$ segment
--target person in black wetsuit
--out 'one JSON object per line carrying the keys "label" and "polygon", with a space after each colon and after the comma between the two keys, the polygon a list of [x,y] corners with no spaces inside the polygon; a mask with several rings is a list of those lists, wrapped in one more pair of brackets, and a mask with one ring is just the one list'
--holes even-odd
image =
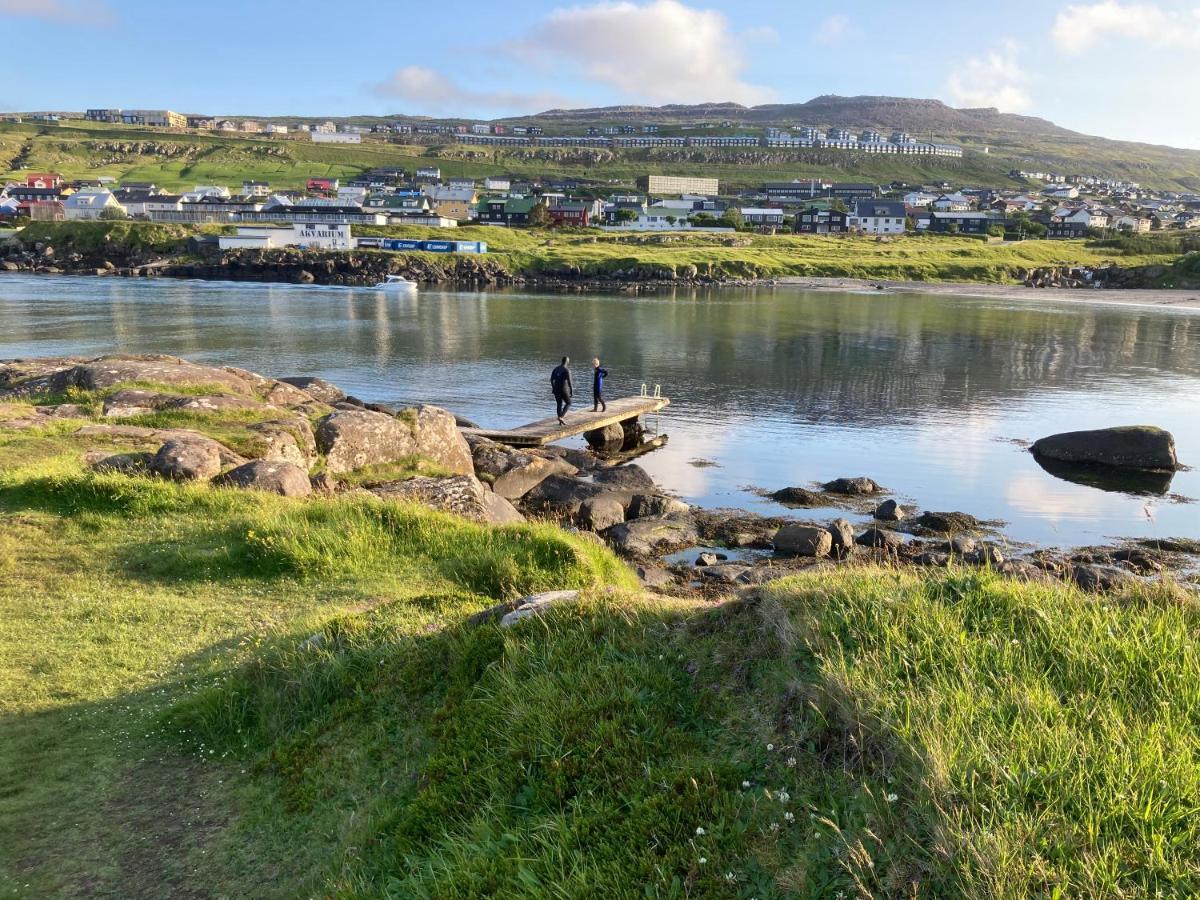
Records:
{"label": "person in black wetsuit", "polygon": [[603,384],[604,380],[609,374],[606,369],[601,367],[599,358],[594,358],[592,362],[593,368],[593,391],[594,401],[593,412],[600,411],[606,411],[606,404],[603,398]]}
{"label": "person in black wetsuit", "polygon": [[565,424],[564,418],[571,404],[572,385],[569,367],[569,358],[564,356],[560,365],[553,370],[550,379],[552,390],[556,401],[557,415],[560,424]]}

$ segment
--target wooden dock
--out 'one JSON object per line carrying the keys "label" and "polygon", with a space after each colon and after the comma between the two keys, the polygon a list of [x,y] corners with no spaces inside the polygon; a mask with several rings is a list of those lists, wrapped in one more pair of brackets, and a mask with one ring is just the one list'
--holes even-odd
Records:
{"label": "wooden dock", "polygon": [[574,407],[567,413],[564,426],[554,416],[508,430],[494,430],[482,428],[464,428],[460,430],[465,434],[475,434],[503,444],[521,447],[534,447],[543,446],[578,434],[635,419],[643,415],[660,411],[671,403],[667,397],[634,396],[609,400],[606,411],[592,413],[590,405],[579,411]]}

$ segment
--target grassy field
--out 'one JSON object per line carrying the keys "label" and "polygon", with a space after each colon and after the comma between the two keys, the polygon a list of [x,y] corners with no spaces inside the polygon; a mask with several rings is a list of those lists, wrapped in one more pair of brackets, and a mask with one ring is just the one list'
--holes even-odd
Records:
{"label": "grassy field", "polygon": [[999,140],[984,150],[967,136],[955,136],[969,147],[963,159],[891,157],[830,151],[795,151],[756,149],[719,150],[703,148],[632,150],[540,148],[498,148],[453,144],[426,146],[368,136],[361,145],[320,145],[303,139],[209,133],[169,133],[153,129],[72,121],[55,126],[0,124],[0,178],[15,178],[28,171],[57,171],[70,178],[108,176],[156,183],[171,190],[215,183],[237,186],[245,179],[266,180],[278,188],[300,188],[310,176],[348,178],[376,166],[440,166],[443,177],[500,174],[531,177],[570,177],[588,181],[604,192],[632,186],[637,175],[652,173],[713,176],[730,189],[759,188],[763,182],[815,177],[886,184],[894,180],[914,184],[948,182],[956,186],[1026,186],[1007,177],[1010,170],[1036,168],[1101,174],[1135,180],[1148,187],[1190,191],[1200,187],[1200,154],[1166,148],[1078,139],[1024,137]]}
{"label": "grassy field", "polygon": [[[1019,281],[1023,270],[1042,267],[1119,265],[1125,267],[1173,265],[1187,248],[1169,240],[1137,239],[1113,242],[1069,241],[986,242],[968,237],[940,236],[906,236],[885,242],[866,237],[835,237],[801,235],[604,233],[597,230],[538,230],[468,226],[453,230],[454,239],[487,241],[489,260],[501,263],[510,274],[570,277],[622,277],[622,273],[662,279],[705,277],[732,279],[795,277],[835,277],[924,281],[1009,283]],[[219,230],[218,226],[163,225],[127,222],[31,223],[21,235],[26,244],[49,243],[61,250],[91,252],[116,245],[171,255],[184,253],[188,237],[198,232]],[[356,226],[354,234],[445,239],[446,230],[412,226],[387,228]]]}
{"label": "grassy field", "polygon": [[[1200,661],[1196,599],[1165,583],[1102,599],[1067,588],[1015,584],[976,570],[921,575],[872,567],[818,570],[718,604],[642,596],[629,571],[604,548],[545,525],[488,529],[416,508],[347,497],[303,501],[84,470],[73,421],[0,436],[0,831],[0,893],[6,896],[754,897],[917,896],[1191,896],[1200,891]],[[467,618],[502,599],[560,586],[583,588],[582,601],[508,630]],[[230,413],[157,421],[224,434]],[[70,397],[93,411],[96,395]]]}

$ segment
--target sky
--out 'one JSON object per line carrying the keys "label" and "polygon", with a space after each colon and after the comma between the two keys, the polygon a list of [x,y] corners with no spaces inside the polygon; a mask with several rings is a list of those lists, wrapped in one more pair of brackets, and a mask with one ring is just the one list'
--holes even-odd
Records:
{"label": "sky", "polygon": [[0,0],[0,111],[75,110],[99,106],[164,108],[215,115],[421,115],[495,118],[557,107],[733,101],[742,103],[801,102],[822,94],[867,94],[940,99],[955,107],[982,106],[1042,117],[1087,134],[1200,149],[1200,117],[1195,96],[1200,85],[1200,0],[1006,0],[1002,3],[874,0],[768,2],[764,0],[589,0],[436,3],[284,0],[207,0],[202,5],[159,0]]}

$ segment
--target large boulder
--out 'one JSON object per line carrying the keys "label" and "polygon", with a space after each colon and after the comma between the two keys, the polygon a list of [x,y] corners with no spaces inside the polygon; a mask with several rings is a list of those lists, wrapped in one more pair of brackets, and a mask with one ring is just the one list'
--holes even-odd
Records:
{"label": "large boulder", "polygon": [[905,542],[904,538],[892,531],[874,526],[870,526],[856,538],[856,543],[861,546],[885,549],[889,551],[894,551],[900,548]]}
{"label": "large boulder", "polygon": [[1039,439],[1031,446],[1031,452],[1036,456],[1064,462],[1083,463],[1128,469],[1171,471],[1179,469],[1174,440],[1170,432],[1151,426],[1127,426],[1101,429],[1061,433]]}
{"label": "large boulder", "polygon": [[829,555],[833,545],[832,536],[826,528],[794,524],[784,526],[777,531],[773,539],[776,551],[780,553],[808,557],[823,557]]}
{"label": "large boulder", "polygon": [[171,438],[164,442],[151,460],[150,468],[153,473],[172,480],[181,481],[208,480],[219,474],[222,466],[221,446],[215,441],[197,436]]}
{"label": "large boulder", "polygon": [[894,500],[889,499],[878,505],[872,514],[874,518],[881,521],[901,521],[907,514],[904,508]]}
{"label": "large boulder", "polygon": [[474,475],[470,450],[454,423],[453,415],[438,407],[424,406],[416,410],[406,410],[398,417],[356,408],[335,411],[323,419],[318,426],[315,437],[318,448],[326,454],[326,469],[333,474],[348,472],[371,465],[395,462],[418,457],[431,461],[454,475]]}
{"label": "large boulder", "polygon": [[103,416],[111,418],[123,418],[148,414],[164,408],[180,397],[176,396],[153,391],[137,389],[125,389],[117,391],[105,399],[103,406]]}
{"label": "large boulder", "polygon": [[573,517],[578,514],[582,503],[586,500],[610,492],[606,486],[588,481],[584,481],[564,475],[555,474],[545,478],[523,497],[523,502],[527,507],[535,510]]}
{"label": "large boulder", "polygon": [[916,526],[938,533],[949,534],[978,531],[983,527],[983,523],[975,517],[966,513],[955,511],[925,511],[915,521]]}
{"label": "large boulder", "polygon": [[128,383],[148,383],[194,387],[207,386],[245,396],[253,394],[254,384],[244,374],[223,368],[196,364],[172,356],[134,356],[113,355],[98,358],[63,369],[50,376],[49,387],[58,393],[73,387],[88,390],[100,390]]}
{"label": "large boulder", "polygon": [[576,468],[563,460],[553,458],[549,459],[519,454],[513,465],[494,479],[492,483],[493,492],[511,501],[523,497],[547,478],[553,475],[573,476],[577,472]]}
{"label": "large boulder", "polygon": [[287,377],[278,379],[279,382],[298,388],[314,399],[331,405],[345,399],[346,395],[342,390],[332,383],[318,377],[300,376],[296,377]]}
{"label": "large boulder", "polygon": [[827,505],[824,499],[816,492],[800,487],[785,487],[770,494],[770,498],[783,505],[799,507],[811,507]]}
{"label": "large boulder", "polygon": [[625,431],[619,423],[613,423],[598,429],[586,431],[583,435],[589,446],[597,450],[612,450],[619,449],[623,446],[625,439]]}
{"label": "large boulder", "polygon": [[626,555],[642,557],[672,552],[695,545],[698,540],[696,525],[686,517],[642,518],[616,525],[604,531],[604,537],[614,549]]}
{"label": "large boulder", "polygon": [[686,503],[673,497],[656,493],[637,493],[632,495],[627,511],[627,518],[664,517],[686,515],[692,508]]}
{"label": "large boulder", "polygon": [[1106,592],[1120,590],[1133,584],[1136,580],[1130,573],[1117,567],[1092,564],[1076,564],[1071,566],[1069,573],[1071,580],[1082,589],[1095,592]]}
{"label": "large boulder", "polygon": [[407,480],[383,483],[370,488],[370,492],[383,499],[418,503],[440,511],[449,513],[487,524],[509,524],[524,521],[523,517],[507,500],[494,494],[472,475],[459,475],[445,478],[415,477]]}
{"label": "large boulder", "polygon": [[838,557],[846,555],[854,548],[855,538],[852,522],[844,518],[839,518],[832,521],[827,527],[831,537],[831,552]]}
{"label": "large boulder", "polygon": [[584,500],[580,505],[576,520],[580,527],[585,528],[598,532],[625,522],[625,513],[624,496],[618,494],[606,493]]}
{"label": "large boulder", "polygon": [[652,478],[641,466],[634,464],[629,464],[601,470],[594,472],[593,481],[604,485],[610,489],[631,492],[652,493],[656,491],[656,485]]}
{"label": "large boulder", "polygon": [[212,480],[215,485],[266,491],[289,497],[306,497],[312,493],[312,486],[306,469],[287,461],[260,459],[245,463]]}
{"label": "large boulder", "polygon": [[880,493],[884,490],[879,484],[867,477],[842,477],[824,484],[823,488],[826,492],[851,496],[868,495]]}
{"label": "large boulder", "polygon": [[286,461],[307,470],[316,459],[316,443],[312,428],[307,419],[297,418],[284,420],[274,420],[251,424],[246,428],[257,437],[262,449],[261,459]]}

